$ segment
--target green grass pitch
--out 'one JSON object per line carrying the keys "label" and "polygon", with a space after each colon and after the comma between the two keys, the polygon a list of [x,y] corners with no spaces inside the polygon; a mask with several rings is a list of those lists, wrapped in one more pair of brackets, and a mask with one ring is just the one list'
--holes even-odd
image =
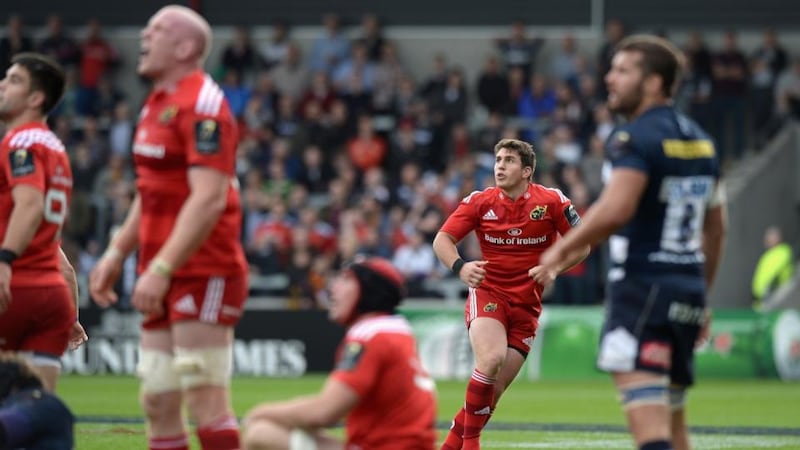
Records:
{"label": "green grass pitch", "polygon": [[[624,430],[624,420],[610,381],[545,381],[533,382],[519,381],[506,393],[482,438],[483,449],[632,449],[633,445]],[[746,450],[757,449],[800,450],[800,384],[770,380],[701,380],[689,396],[688,412],[693,430],[692,441],[697,450],[715,449]],[[139,449],[146,448],[141,415],[137,401],[138,383],[134,378],[111,376],[65,376],[60,382],[58,390],[80,420],[76,430],[76,450]],[[277,400],[317,391],[325,378],[321,376],[308,376],[296,379],[268,378],[235,378],[233,386],[234,405],[237,415],[242,415],[259,402]],[[463,401],[465,382],[440,381],[437,385],[440,421],[445,424]],[[195,440],[192,448],[200,449]]]}

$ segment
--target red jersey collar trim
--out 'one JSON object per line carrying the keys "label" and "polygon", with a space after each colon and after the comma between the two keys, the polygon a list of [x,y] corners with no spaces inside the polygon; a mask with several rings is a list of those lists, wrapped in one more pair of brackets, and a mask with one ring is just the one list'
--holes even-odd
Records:
{"label": "red jersey collar trim", "polygon": [[513,200],[508,196],[507,196],[503,190],[498,188],[498,198],[503,201],[510,202],[526,201],[534,195],[533,191],[535,187],[534,183],[529,181],[527,190],[517,199]]}
{"label": "red jersey collar trim", "polygon": [[30,129],[39,129],[50,130],[46,123],[37,121],[30,121],[32,122],[27,122],[7,131],[7,136],[10,136],[19,132]]}
{"label": "red jersey collar trim", "polygon": [[202,78],[206,75],[202,70],[196,69],[183,77],[176,82],[176,83],[165,88],[160,88],[153,91],[154,96],[163,95],[169,95],[175,93],[194,80],[198,78]]}

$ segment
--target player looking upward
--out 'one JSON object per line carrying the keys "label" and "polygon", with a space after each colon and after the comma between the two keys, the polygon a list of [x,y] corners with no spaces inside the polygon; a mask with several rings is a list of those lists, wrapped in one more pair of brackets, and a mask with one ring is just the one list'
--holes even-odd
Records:
{"label": "player looking upward", "polygon": [[[585,246],[569,260],[543,270],[538,264],[541,253],[580,222],[580,218],[568,198],[558,189],[547,188],[532,181],[536,160],[532,146],[527,142],[506,138],[495,145],[495,187],[474,192],[465,198],[448,218],[434,239],[433,248],[440,261],[452,270],[470,289],[465,309],[465,321],[475,359],[475,368],[467,388],[464,406],[456,415],[441,450],[478,449],[480,432],[488,421],[501,395],[516,377],[530,350],[535,335],[542,306],[541,297],[544,285],[553,281],[557,275],[583,260],[589,254],[589,245]],[[473,230],[481,246],[482,260],[466,262],[460,258],[456,244]]]}

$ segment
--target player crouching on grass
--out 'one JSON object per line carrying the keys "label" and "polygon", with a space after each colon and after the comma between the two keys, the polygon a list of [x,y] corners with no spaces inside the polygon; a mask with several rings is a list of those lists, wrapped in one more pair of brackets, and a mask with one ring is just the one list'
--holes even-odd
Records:
{"label": "player crouching on grass", "polygon": [[[245,450],[327,450],[353,448],[375,450],[430,450],[434,448],[436,436],[435,427],[436,402],[433,382],[420,364],[411,327],[405,318],[396,314],[396,308],[402,299],[403,277],[386,259],[370,258],[346,267],[333,279],[330,288],[329,319],[348,328],[338,353],[336,367],[319,393],[272,404],[263,404],[250,411],[243,424],[242,443]],[[324,428],[335,424],[345,418],[346,443],[324,433]]]}
{"label": "player crouching on grass", "polygon": [[59,398],[44,389],[41,377],[24,357],[11,352],[0,352],[0,450],[24,448],[28,450],[71,450],[73,446],[73,430],[74,416]]}

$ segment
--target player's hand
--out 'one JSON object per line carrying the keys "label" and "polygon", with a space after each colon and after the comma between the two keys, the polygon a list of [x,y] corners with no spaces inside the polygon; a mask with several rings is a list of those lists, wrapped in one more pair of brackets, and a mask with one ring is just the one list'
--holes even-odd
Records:
{"label": "player's hand", "polygon": [[148,270],[143,273],[137,281],[133,291],[132,299],[132,303],[134,307],[145,315],[158,316],[163,315],[164,310],[162,301],[170,287],[171,278],[156,274]]}
{"label": "player's hand", "polygon": [[705,319],[703,324],[701,328],[695,343],[695,347],[698,348],[702,346],[707,343],[711,336],[710,332],[712,317],[710,309],[707,309],[705,315]]}
{"label": "player's hand", "polygon": [[547,287],[553,283],[560,272],[549,266],[538,265],[528,270],[529,277],[533,278],[538,284],[544,287]]}
{"label": "player's hand", "polygon": [[547,269],[548,270],[553,270],[557,268],[562,262],[566,257],[565,253],[561,250],[560,246],[556,243],[545,251],[540,257],[539,262],[539,266]]}
{"label": "player's hand", "polygon": [[10,284],[12,271],[10,265],[6,263],[0,263],[0,313],[5,312],[9,306],[11,301],[11,297]]}
{"label": "player's hand", "polygon": [[479,287],[486,276],[486,272],[484,266],[489,262],[484,260],[485,261],[471,261],[464,264],[459,274],[459,278],[470,287],[475,288]]}
{"label": "player's hand", "polygon": [[84,343],[89,339],[84,329],[80,323],[77,320],[73,325],[70,331],[70,336],[68,346],[69,350],[73,351],[80,347]]}
{"label": "player's hand", "polygon": [[122,269],[122,260],[118,258],[103,256],[97,263],[90,273],[89,280],[89,287],[91,296],[97,305],[105,308],[117,302],[118,297],[114,289],[114,285],[119,277]]}

